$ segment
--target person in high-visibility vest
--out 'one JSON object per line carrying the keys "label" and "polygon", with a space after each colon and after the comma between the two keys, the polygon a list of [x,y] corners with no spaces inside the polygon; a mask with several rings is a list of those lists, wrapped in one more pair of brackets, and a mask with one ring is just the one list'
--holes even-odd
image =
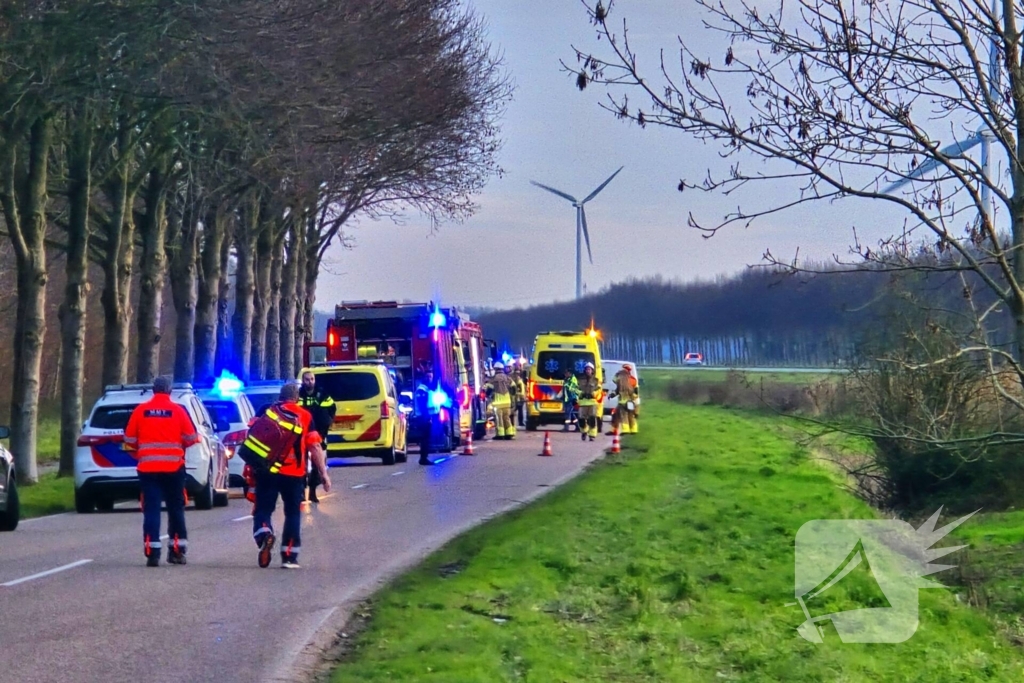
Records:
{"label": "person in high-visibility vest", "polygon": [[332,487],[321,445],[321,439],[313,424],[310,413],[298,405],[299,385],[289,382],[282,387],[279,396],[279,403],[267,410],[266,416],[280,422],[280,417],[275,418],[277,405],[300,418],[301,423],[296,434],[296,445],[280,463],[269,470],[257,470],[255,501],[253,516],[253,536],[258,548],[258,565],[263,568],[269,566],[276,538],[271,520],[276,507],[278,496],[282,498],[284,510],[284,526],[281,538],[281,551],[282,567],[286,569],[299,569],[298,556],[301,549],[300,529],[301,525],[301,504],[304,500],[306,475],[306,457],[311,458],[313,465],[319,473],[325,492],[330,492]]}
{"label": "person in high-visibility vest", "polygon": [[134,409],[125,430],[123,449],[135,454],[142,498],[144,549],[148,567],[159,567],[162,546],[160,530],[161,522],[161,504],[164,500],[167,506],[169,547],[167,558],[169,564],[185,565],[188,542],[185,520],[185,450],[201,440],[197,430],[186,410],[170,398],[172,384],[167,378],[159,377],[153,382],[153,397]]}
{"label": "person in high-visibility vest", "polygon": [[494,364],[495,373],[493,377],[489,379],[484,387],[492,393],[492,405],[495,411],[496,439],[507,440],[513,439],[515,435],[515,429],[511,418],[512,398],[510,389],[512,380],[504,371],[504,363],[498,362]]}
{"label": "person in high-visibility vest", "polygon": [[515,417],[515,424],[522,429],[525,425],[526,387],[520,367],[517,365],[513,370],[511,374],[512,383],[515,388],[514,404],[512,408],[512,412]]}
{"label": "person in high-visibility vest", "polygon": [[614,427],[624,434],[634,434],[638,433],[636,410],[639,399],[639,395],[635,380],[631,375],[631,364],[624,364],[614,378],[615,389],[611,396],[618,396],[618,401],[614,418]]}
{"label": "person in high-visibility vest", "polygon": [[601,385],[595,373],[595,365],[588,362],[585,366],[583,377],[579,381],[579,413],[578,418],[580,425],[581,439],[585,440],[589,437],[591,441],[595,440],[598,428],[597,407],[598,403],[601,399]]}
{"label": "person in high-visibility vest", "polygon": [[[322,390],[317,388],[315,374],[306,370],[302,375],[300,394],[298,404],[305,409],[312,415],[314,427],[320,436],[323,449],[326,453],[330,428],[333,423],[337,408],[336,404],[332,397]],[[310,467],[308,473],[308,498],[311,503],[319,503],[315,488],[320,485],[319,472],[314,468]]]}

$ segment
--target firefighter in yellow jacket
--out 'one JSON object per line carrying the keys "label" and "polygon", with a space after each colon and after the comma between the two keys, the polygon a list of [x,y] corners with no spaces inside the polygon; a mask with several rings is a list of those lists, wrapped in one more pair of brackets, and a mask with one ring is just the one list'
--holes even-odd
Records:
{"label": "firefighter in yellow jacket", "polygon": [[598,432],[598,404],[602,400],[601,385],[595,373],[595,367],[593,363],[587,363],[582,377],[579,381],[578,389],[579,393],[578,404],[579,408],[578,419],[580,426],[581,439],[585,440],[589,437],[590,441],[594,441]]}
{"label": "firefighter in yellow jacket", "polygon": [[512,400],[511,384],[512,380],[504,371],[504,365],[499,362],[494,364],[495,375],[486,383],[485,387],[492,395],[492,405],[495,411],[496,439],[507,440],[513,439],[516,431],[511,418]]}
{"label": "firefighter in yellow jacket", "polygon": [[618,396],[618,402],[615,414],[614,425],[623,434],[638,434],[637,419],[637,407],[639,400],[639,393],[636,382],[631,373],[631,365],[625,363],[622,368],[614,377],[614,383],[615,387],[611,397]]}

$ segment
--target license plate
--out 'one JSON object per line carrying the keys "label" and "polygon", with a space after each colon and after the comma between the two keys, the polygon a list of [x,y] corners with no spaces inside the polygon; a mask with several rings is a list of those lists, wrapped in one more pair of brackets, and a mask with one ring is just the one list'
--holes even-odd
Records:
{"label": "license plate", "polygon": [[541,405],[542,410],[548,410],[561,411],[563,407],[561,403],[555,402],[546,402]]}
{"label": "license plate", "polygon": [[354,431],[356,426],[355,422],[346,422],[338,424],[338,426],[341,431]]}

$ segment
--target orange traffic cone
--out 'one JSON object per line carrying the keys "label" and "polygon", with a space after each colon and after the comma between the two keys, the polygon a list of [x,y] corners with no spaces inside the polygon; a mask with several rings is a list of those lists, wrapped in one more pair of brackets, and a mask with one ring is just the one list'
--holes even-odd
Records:
{"label": "orange traffic cone", "polygon": [[467,456],[475,456],[475,450],[473,444],[473,440],[472,431],[470,430],[465,433],[464,449],[463,450],[462,455]]}
{"label": "orange traffic cone", "polygon": [[612,454],[619,454],[621,451],[620,433],[617,427],[613,432],[613,437],[612,444],[610,452]]}
{"label": "orange traffic cone", "polygon": [[539,455],[544,456],[552,456],[553,454],[552,450],[550,432],[545,430],[545,436],[543,448],[543,452]]}

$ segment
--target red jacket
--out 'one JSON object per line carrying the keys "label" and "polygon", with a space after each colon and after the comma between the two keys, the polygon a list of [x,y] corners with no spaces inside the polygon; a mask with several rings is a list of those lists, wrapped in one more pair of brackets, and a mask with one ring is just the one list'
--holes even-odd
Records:
{"label": "red jacket", "polygon": [[182,406],[173,402],[168,394],[155,394],[150,400],[137,406],[133,412],[125,430],[124,449],[135,452],[138,462],[137,469],[138,473],[173,473],[185,466],[185,449],[199,442],[199,435],[188,414]]}
{"label": "red jacket", "polygon": [[283,462],[278,474],[295,477],[306,477],[306,458],[311,447],[322,442],[322,438],[314,427],[311,413],[294,402],[283,402],[282,407],[299,415],[303,432],[300,445],[301,461],[296,458],[294,452],[290,453]]}

